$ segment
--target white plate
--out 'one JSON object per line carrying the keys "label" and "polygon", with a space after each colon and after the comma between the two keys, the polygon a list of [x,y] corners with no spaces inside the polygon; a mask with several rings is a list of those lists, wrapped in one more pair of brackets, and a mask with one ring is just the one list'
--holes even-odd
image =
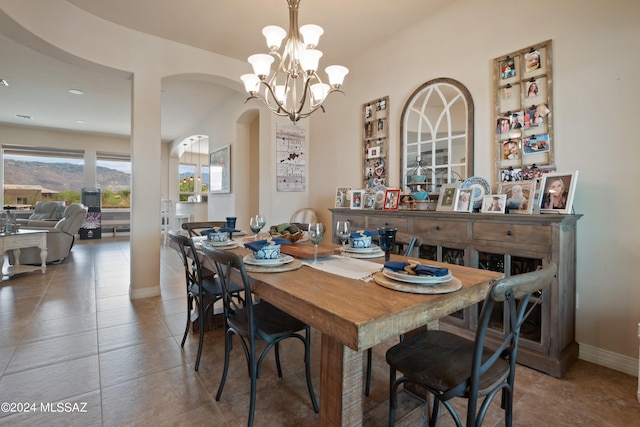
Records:
{"label": "white plate", "polygon": [[384,257],[385,255],[384,251],[380,250],[377,251],[368,253],[352,253],[345,251],[345,256],[352,258],[365,259],[373,258]]}
{"label": "white plate", "polygon": [[450,273],[445,276],[441,276],[439,277],[435,276],[417,275],[410,275],[404,271],[400,272],[395,272],[387,268],[383,268],[383,274],[387,277],[396,280],[408,283],[419,284],[436,284],[443,283],[449,281],[453,277]]}
{"label": "white plate", "polygon": [[204,245],[218,249],[223,249],[225,250],[237,248],[239,246],[237,242],[230,240],[229,243],[222,244],[218,242],[208,242],[210,241],[196,242],[195,244],[197,249],[200,246]]}
{"label": "white plate", "polygon": [[356,248],[352,247],[349,245],[345,245],[345,252],[356,253],[370,253],[375,252],[381,250],[378,245],[372,244],[370,247],[366,248]]}
{"label": "white plate", "polygon": [[481,208],[483,196],[491,194],[491,187],[489,183],[486,179],[477,176],[473,176],[464,181],[460,186],[460,188],[465,189],[471,188],[474,189],[472,199],[473,207],[477,209]]}
{"label": "white plate", "polygon": [[220,242],[206,241],[207,244],[214,247],[224,247],[232,245],[236,243],[232,240],[228,240],[224,242]]}
{"label": "white plate", "polygon": [[292,262],[294,260],[293,256],[281,254],[278,259],[259,259],[255,258],[254,254],[249,254],[244,257],[243,260],[246,264],[260,266],[278,266]]}

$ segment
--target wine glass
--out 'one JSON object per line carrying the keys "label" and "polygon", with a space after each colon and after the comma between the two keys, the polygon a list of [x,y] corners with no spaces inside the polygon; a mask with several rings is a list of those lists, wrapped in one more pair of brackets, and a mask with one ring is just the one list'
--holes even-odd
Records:
{"label": "wine glass", "polygon": [[390,261],[390,253],[393,249],[395,245],[395,239],[397,228],[389,227],[382,227],[377,229],[379,236],[379,245],[381,249],[385,252],[385,262]]}
{"label": "wine glass", "polygon": [[324,235],[325,228],[322,223],[310,223],[308,230],[310,239],[314,245],[314,264],[317,264],[317,257],[318,245],[322,239]]}
{"label": "wine glass", "polygon": [[343,248],[341,248],[343,256],[345,256],[345,244],[348,239],[350,234],[349,229],[349,221],[337,221],[336,228],[336,234],[340,241]]}
{"label": "wine glass", "polygon": [[258,241],[258,236],[263,227],[267,224],[264,218],[259,214],[255,216],[250,218],[250,224],[249,224],[251,231],[255,234],[255,238],[254,240]]}

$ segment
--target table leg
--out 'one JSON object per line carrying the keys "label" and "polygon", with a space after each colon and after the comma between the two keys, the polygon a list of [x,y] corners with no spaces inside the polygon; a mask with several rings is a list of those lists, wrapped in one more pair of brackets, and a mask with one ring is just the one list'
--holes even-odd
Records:
{"label": "table leg", "polygon": [[0,255],[0,279],[4,274],[3,270],[4,264],[4,253]]}
{"label": "table leg", "polygon": [[48,253],[46,246],[45,248],[41,248],[40,254],[41,262],[41,270],[43,274],[46,272],[46,260]]}
{"label": "table leg", "polygon": [[18,266],[20,265],[20,261],[21,249],[19,248],[17,248],[13,250],[14,258],[14,266]]}
{"label": "table leg", "polygon": [[319,416],[321,426],[333,427],[340,426],[362,426],[363,418],[363,352],[359,353],[341,344],[326,334],[322,334],[321,357],[320,411]]}

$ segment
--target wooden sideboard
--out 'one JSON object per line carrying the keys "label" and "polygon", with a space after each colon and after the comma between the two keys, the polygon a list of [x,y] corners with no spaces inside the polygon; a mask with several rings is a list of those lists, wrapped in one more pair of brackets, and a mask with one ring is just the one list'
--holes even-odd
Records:
{"label": "wooden sideboard", "polygon": [[[507,276],[527,272],[549,263],[556,263],[558,267],[557,279],[541,295],[531,300],[536,305],[521,333],[518,362],[556,377],[562,377],[568,368],[578,357],[578,344],[575,340],[576,224],[582,215],[538,214],[532,215],[417,211],[354,210],[342,208],[332,208],[332,223],[341,220],[350,220],[352,230],[365,229],[369,230],[386,225],[395,227],[399,230],[419,236],[423,241],[420,251],[421,258],[502,272]],[[474,339],[481,303],[441,319],[441,328],[455,332],[470,339]],[[491,346],[504,331],[504,306],[499,306],[494,310],[488,339]]]}

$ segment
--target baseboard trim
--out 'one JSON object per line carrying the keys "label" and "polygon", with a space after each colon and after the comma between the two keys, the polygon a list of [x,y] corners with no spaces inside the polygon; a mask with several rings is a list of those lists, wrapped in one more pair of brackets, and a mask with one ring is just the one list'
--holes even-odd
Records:
{"label": "baseboard trim", "polygon": [[160,289],[159,285],[154,287],[138,288],[130,288],[129,293],[130,299],[133,300],[159,296],[161,295]]}
{"label": "baseboard trim", "polygon": [[594,363],[618,371],[638,377],[639,373],[639,360],[608,351],[580,343],[579,348],[579,359]]}

